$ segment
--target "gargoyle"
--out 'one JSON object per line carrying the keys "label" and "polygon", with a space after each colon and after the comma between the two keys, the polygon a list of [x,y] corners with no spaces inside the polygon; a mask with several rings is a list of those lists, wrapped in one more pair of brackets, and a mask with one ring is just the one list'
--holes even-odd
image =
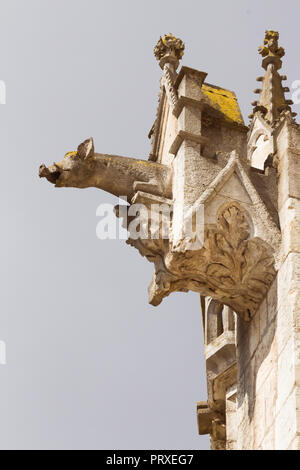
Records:
{"label": "gargoyle", "polygon": [[48,167],[41,165],[39,171],[39,176],[44,177],[57,187],[75,187],[79,188],[96,187],[112,194],[118,197],[126,196],[130,201],[137,191],[145,191],[160,196],[171,197],[171,168],[167,166],[158,163],[119,156],[95,153],[93,140],[91,137],[78,146],[77,151],[67,153],[60,163]]}

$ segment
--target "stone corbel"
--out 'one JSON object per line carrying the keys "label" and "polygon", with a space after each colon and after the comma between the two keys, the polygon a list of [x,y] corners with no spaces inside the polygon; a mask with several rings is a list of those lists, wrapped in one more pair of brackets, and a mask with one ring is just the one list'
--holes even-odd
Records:
{"label": "stone corbel", "polygon": [[221,450],[225,449],[226,445],[226,434],[225,415],[214,410],[210,408],[207,402],[197,402],[197,411],[198,431],[200,435],[210,434],[211,436],[212,447],[217,450],[217,449]]}
{"label": "stone corbel", "polygon": [[[197,402],[197,413],[198,427],[198,431],[200,435],[211,434],[213,430],[213,422],[216,421],[225,425],[225,418],[224,414],[218,412],[210,408],[207,401]],[[222,437],[226,438],[222,432]]]}
{"label": "stone corbel", "polygon": [[[149,290],[149,300],[152,305],[157,305],[172,292],[193,290],[206,296],[210,296],[229,306],[247,321],[253,316],[264,297],[275,276],[274,259],[272,247],[258,237],[250,238],[250,227],[244,212],[238,204],[232,202],[222,209],[219,215],[216,226],[205,230],[204,244],[201,249],[188,251],[184,253],[171,251],[170,241],[166,238],[159,238],[135,239],[129,238],[127,243],[138,249],[140,253],[155,265],[155,272]],[[166,199],[138,192],[133,202],[143,202],[149,209],[154,201],[159,204],[163,203],[168,204],[171,209],[172,202]]]}
{"label": "stone corbel", "polygon": [[170,282],[169,289],[156,290],[156,296],[150,300],[155,305],[159,304],[162,298],[174,291],[193,290],[203,295],[210,296],[229,306],[247,321],[253,316],[264,297],[275,276],[273,249],[268,244],[258,237],[250,238],[250,228],[246,217],[239,205],[235,203],[231,203],[221,211],[215,228],[209,228],[205,230],[204,245],[200,250],[194,250],[183,253],[179,252],[170,252],[165,255],[164,262],[166,267],[165,276]]}

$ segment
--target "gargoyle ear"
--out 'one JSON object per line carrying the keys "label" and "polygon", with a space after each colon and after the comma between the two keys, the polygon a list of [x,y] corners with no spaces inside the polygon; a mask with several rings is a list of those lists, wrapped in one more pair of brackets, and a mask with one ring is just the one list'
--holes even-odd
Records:
{"label": "gargoyle ear", "polygon": [[89,138],[79,145],[77,151],[77,156],[82,159],[85,159],[90,157],[94,155],[94,143],[92,138]]}

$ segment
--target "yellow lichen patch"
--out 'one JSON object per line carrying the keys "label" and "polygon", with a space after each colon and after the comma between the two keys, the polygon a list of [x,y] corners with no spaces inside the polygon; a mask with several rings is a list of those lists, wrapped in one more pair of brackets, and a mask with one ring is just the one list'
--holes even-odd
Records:
{"label": "yellow lichen patch", "polygon": [[235,94],[231,91],[212,85],[206,84],[202,84],[202,90],[204,94],[208,101],[208,104],[217,111],[221,112],[225,120],[239,124],[244,125],[244,123],[238,103]]}
{"label": "yellow lichen patch", "polygon": [[66,153],[64,157],[64,158],[72,156],[76,156],[77,155],[77,151],[73,151]]}
{"label": "yellow lichen patch", "polygon": [[157,167],[157,164],[147,161],[143,160],[138,160],[137,159],[136,164],[145,166],[150,167]]}

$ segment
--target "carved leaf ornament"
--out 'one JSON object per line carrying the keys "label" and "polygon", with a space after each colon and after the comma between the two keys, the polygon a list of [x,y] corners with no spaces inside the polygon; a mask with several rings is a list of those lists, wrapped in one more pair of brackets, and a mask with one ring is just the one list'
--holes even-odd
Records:
{"label": "carved leaf ornament", "polygon": [[[264,297],[275,276],[273,251],[271,246],[258,237],[250,238],[251,229],[245,213],[237,204],[233,203],[222,210],[218,217],[216,227],[207,229],[205,233],[204,246],[198,251],[171,252],[169,242],[162,244],[156,241],[156,245],[149,240],[130,241],[130,244],[138,248],[140,252],[155,264],[155,273],[150,290],[150,301],[153,305],[157,305],[172,292],[193,290],[212,297],[231,307],[247,321],[253,316]],[[146,245],[143,250],[144,242]]]}

